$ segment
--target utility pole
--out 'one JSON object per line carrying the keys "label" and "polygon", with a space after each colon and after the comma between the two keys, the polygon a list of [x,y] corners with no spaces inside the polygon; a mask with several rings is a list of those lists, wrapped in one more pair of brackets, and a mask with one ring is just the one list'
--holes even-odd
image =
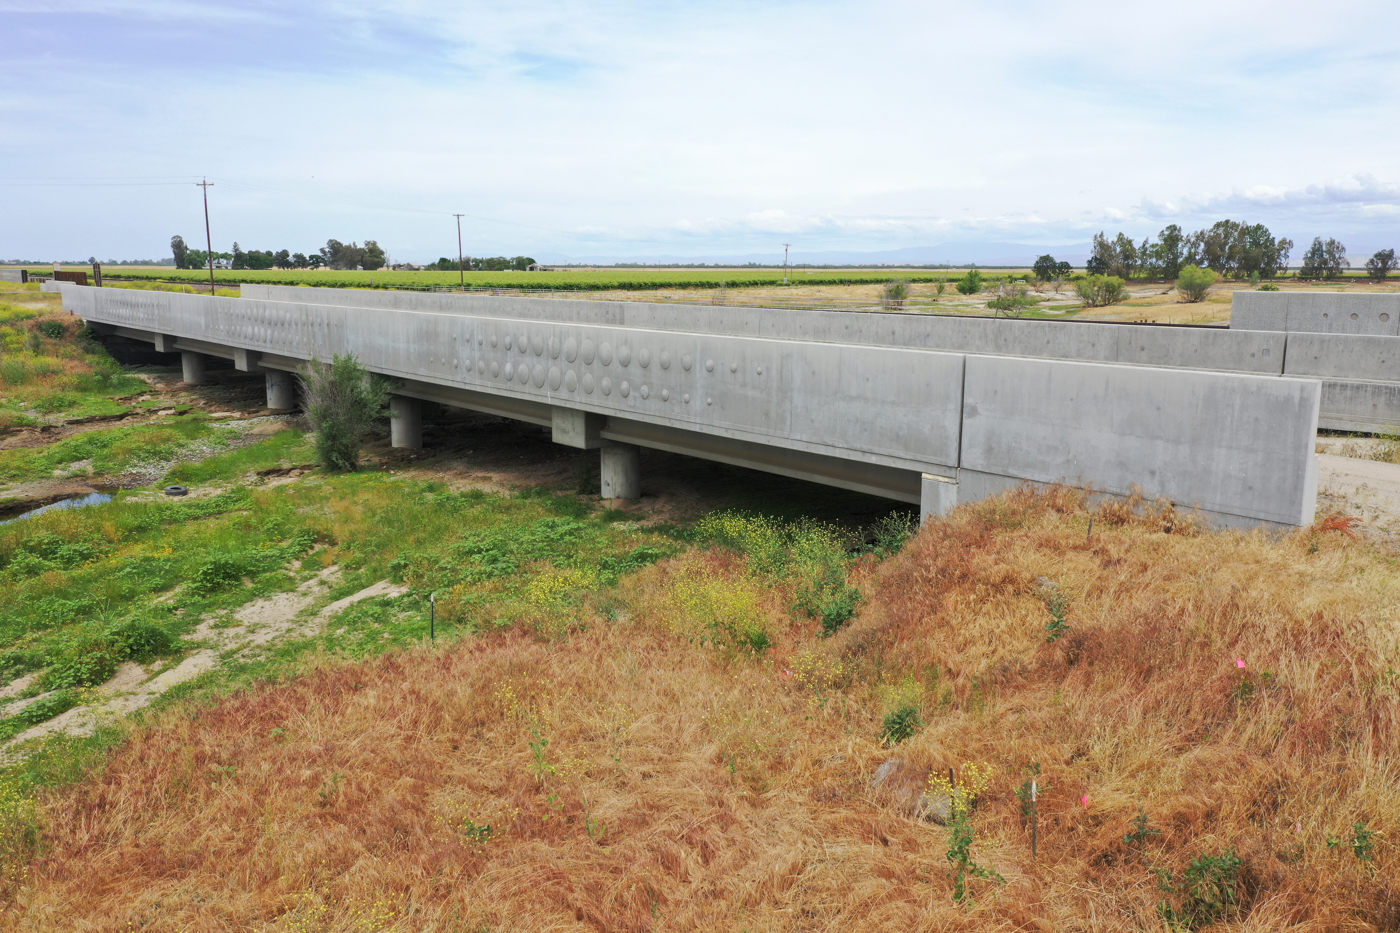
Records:
{"label": "utility pole", "polygon": [[465,290],[464,279],[464,271],[462,251],[462,242],[461,235],[460,220],[463,214],[459,213],[452,215],[456,218],[457,226],[457,232],[459,244],[459,276],[460,286],[463,291]]}
{"label": "utility pole", "polygon": [[209,272],[210,278],[210,296],[214,296],[215,291],[214,268],[214,259],[212,249],[212,239],[210,231],[207,195],[207,189],[214,183],[208,183],[206,179],[194,184],[203,188],[204,211],[206,223],[206,240]]}
{"label": "utility pole", "polygon": [[784,246],[785,251],[784,268],[784,284],[789,283],[789,276],[788,269],[789,265],[788,258],[788,252],[790,244],[785,243]]}

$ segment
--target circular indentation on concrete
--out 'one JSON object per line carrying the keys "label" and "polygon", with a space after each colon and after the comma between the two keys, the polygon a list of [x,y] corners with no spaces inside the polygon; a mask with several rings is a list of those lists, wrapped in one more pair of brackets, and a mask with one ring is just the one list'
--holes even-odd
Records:
{"label": "circular indentation on concrete", "polygon": [[660,354],[658,360],[660,367],[664,370],[668,370],[671,364],[671,358],[668,351],[663,350]]}
{"label": "circular indentation on concrete", "polygon": [[546,381],[547,375],[546,371],[542,364],[535,364],[533,371],[533,377],[534,385],[538,388],[543,387]]}
{"label": "circular indentation on concrete", "polygon": [[669,395],[669,390],[664,388],[661,392],[661,399],[664,401],[668,401],[670,396]]}
{"label": "circular indentation on concrete", "polygon": [[1359,317],[1357,313],[1354,312],[1350,314],[1350,320],[1354,321],[1358,320]]}
{"label": "circular indentation on concrete", "polygon": [[516,367],[516,379],[522,386],[528,384],[530,377],[530,372],[527,364],[523,363]]}
{"label": "circular indentation on concrete", "polygon": [[737,363],[730,363],[730,373],[737,373]]}
{"label": "circular indentation on concrete", "polygon": [[651,355],[650,350],[644,347],[638,352],[638,359],[639,365],[643,368],[648,368],[651,361]]}
{"label": "circular indentation on concrete", "polygon": [[581,379],[581,384],[583,389],[586,394],[592,394],[594,387],[594,378],[591,374],[585,373]]}
{"label": "circular indentation on concrete", "polygon": [[622,397],[625,398],[629,397],[631,389],[629,382],[623,379],[619,386],[619,391]]}
{"label": "circular indentation on concrete", "polygon": [[487,371],[487,362],[484,360],[479,360],[477,363],[477,369],[480,374],[485,375]]}
{"label": "circular indentation on concrete", "polygon": [[611,344],[605,341],[599,345],[598,355],[598,359],[601,364],[606,366],[611,364],[613,357],[613,352]]}
{"label": "circular indentation on concrete", "polygon": [[595,346],[591,340],[586,339],[582,342],[580,350],[582,361],[585,365],[591,365],[595,358]]}
{"label": "circular indentation on concrete", "polygon": [[688,393],[684,393],[682,399],[684,403],[688,404],[690,400],[690,396]]}
{"label": "circular indentation on concrete", "polygon": [[1329,314],[1328,312],[1324,312],[1322,315],[1323,319],[1328,319],[1330,315]]}
{"label": "circular indentation on concrete", "polygon": [[641,384],[639,391],[642,398],[645,399],[649,398],[650,393],[649,388],[646,384]]}
{"label": "circular indentation on concrete", "polygon": [[706,406],[712,405],[712,398],[707,397],[706,402]]}
{"label": "circular indentation on concrete", "polygon": [[763,375],[763,367],[759,366],[756,370],[756,374],[760,376]]}
{"label": "circular indentation on concrete", "polygon": [[527,335],[522,334],[517,338],[516,345],[520,353],[525,354],[529,347],[529,340]]}
{"label": "circular indentation on concrete", "polygon": [[[513,381],[514,377],[514,367],[513,363],[508,361],[505,365],[504,372],[504,379],[508,382]],[[493,364],[493,370],[495,368]]]}
{"label": "circular indentation on concrete", "polygon": [[632,354],[631,348],[628,345],[624,344],[617,349],[617,360],[620,366],[625,367],[631,364]]}
{"label": "circular indentation on concrete", "polygon": [[612,384],[610,378],[607,377],[603,377],[600,383],[600,389],[603,395],[606,396],[610,395],[612,388]]}
{"label": "circular indentation on concrete", "polygon": [[1379,314],[1379,320],[1383,323],[1389,321],[1390,317],[1389,313],[1383,312]]}
{"label": "circular indentation on concrete", "polygon": [[560,388],[563,378],[562,372],[556,367],[551,367],[549,371],[548,378],[549,385],[551,390],[556,391]]}
{"label": "circular indentation on concrete", "polygon": [[552,336],[549,341],[548,345],[549,353],[551,359],[558,359],[561,352],[561,347],[559,339],[555,336]]}
{"label": "circular indentation on concrete", "polygon": [[565,373],[563,383],[566,390],[571,393],[576,392],[578,385],[578,380],[574,370],[569,370]]}
{"label": "circular indentation on concrete", "polygon": [[479,334],[477,337],[477,342],[479,346],[483,344],[484,340],[484,336]]}
{"label": "circular indentation on concrete", "polygon": [[577,359],[578,351],[578,345],[576,339],[571,337],[564,342],[564,355],[567,362],[572,363]]}
{"label": "circular indentation on concrete", "polygon": [[707,359],[705,364],[705,368],[707,372],[713,372],[715,367],[715,362],[711,359]]}
{"label": "circular indentation on concrete", "polygon": [[[507,334],[504,339],[504,348],[508,350],[512,349],[513,343],[513,335]],[[496,339],[493,335],[492,342],[493,347],[496,346]]]}
{"label": "circular indentation on concrete", "polygon": [[[460,368],[460,359],[453,358],[453,364],[454,368]],[[470,368],[470,364],[468,364],[468,368]]]}
{"label": "circular indentation on concrete", "polygon": [[500,365],[496,362],[492,362],[490,365],[490,373],[493,378],[500,378]]}
{"label": "circular indentation on concrete", "polygon": [[531,341],[531,348],[536,356],[544,355],[545,343],[543,337],[537,334]]}

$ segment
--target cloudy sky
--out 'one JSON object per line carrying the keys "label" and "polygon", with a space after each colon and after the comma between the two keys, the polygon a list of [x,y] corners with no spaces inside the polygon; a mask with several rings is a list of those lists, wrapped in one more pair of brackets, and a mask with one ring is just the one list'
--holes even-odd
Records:
{"label": "cloudy sky", "polygon": [[1342,238],[1354,258],[1400,243],[1400,2],[1045,0],[803,2],[722,0],[506,3],[262,2],[0,0],[0,258],[165,257],[171,233],[204,243],[197,179],[209,177],[215,247],[311,250],[328,239],[377,239],[397,261],[422,261],[457,252],[453,212],[461,212],[467,254],[527,253],[543,260],[780,256],[788,242],[795,258],[919,248],[932,260],[969,258],[1013,244],[1085,249],[1093,232],[1123,230],[1140,239],[1175,221],[1191,230],[1225,217],[1263,222],[1302,245],[1319,235]]}

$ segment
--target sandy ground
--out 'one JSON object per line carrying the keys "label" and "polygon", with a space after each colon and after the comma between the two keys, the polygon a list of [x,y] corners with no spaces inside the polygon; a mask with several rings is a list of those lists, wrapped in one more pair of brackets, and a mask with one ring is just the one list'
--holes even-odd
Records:
{"label": "sandy ground", "polygon": [[1318,505],[1318,516],[1338,512],[1360,518],[1365,536],[1400,554],[1400,464],[1329,454],[1319,454],[1320,467]]}

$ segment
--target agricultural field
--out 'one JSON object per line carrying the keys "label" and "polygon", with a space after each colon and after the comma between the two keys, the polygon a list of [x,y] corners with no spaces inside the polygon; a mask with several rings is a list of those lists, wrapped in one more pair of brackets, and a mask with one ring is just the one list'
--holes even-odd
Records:
{"label": "agricultural field", "polygon": [[[209,385],[184,387],[172,362],[91,340],[48,294],[1,284],[0,407],[0,584],[0,930],[241,929],[263,931],[1230,929],[1393,929],[1400,925],[1400,722],[1392,713],[1400,699],[1400,506],[1375,510],[1331,490],[1315,525],[1288,534],[1214,530],[1157,502],[1100,502],[1075,489],[1017,490],[918,527],[888,502],[657,452],[644,455],[642,500],[601,502],[595,456],[550,444],[537,430],[474,414],[429,410],[424,451],[389,449],[381,423],[353,474],[318,468],[307,422],[264,410],[261,379],[211,364]],[[1326,453],[1378,465],[1396,455],[1386,439],[1330,438]]]}

